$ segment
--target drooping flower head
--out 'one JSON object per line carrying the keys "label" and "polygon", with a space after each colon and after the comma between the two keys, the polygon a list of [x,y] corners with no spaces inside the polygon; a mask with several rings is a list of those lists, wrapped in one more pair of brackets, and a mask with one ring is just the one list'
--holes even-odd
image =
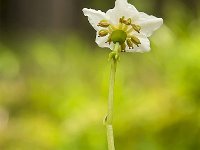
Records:
{"label": "drooping flower head", "polygon": [[163,19],[161,18],[157,18],[153,16],[150,16],[142,12],[140,12],[132,5],[127,2],[127,0],[116,0],[114,8],[109,10],[105,13],[99,10],[98,11],[91,9],[84,8],[83,11],[84,15],[87,16],[90,23],[97,32],[96,39],[96,43],[101,47],[106,47],[111,49],[112,50],[114,46],[114,44],[118,42],[121,46],[121,51],[124,52],[145,52],[150,50],[150,42],[148,38],[149,37],[151,36],[153,32],[159,28],[163,23]]}

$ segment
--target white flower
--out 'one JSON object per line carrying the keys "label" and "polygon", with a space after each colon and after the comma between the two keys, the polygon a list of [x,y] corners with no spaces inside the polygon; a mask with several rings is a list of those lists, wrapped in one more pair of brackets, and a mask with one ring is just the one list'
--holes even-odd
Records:
{"label": "white flower", "polygon": [[132,5],[127,2],[127,0],[116,0],[114,8],[109,10],[105,13],[99,10],[98,11],[91,9],[84,8],[83,11],[85,16],[87,16],[90,23],[97,32],[96,39],[96,43],[101,47],[107,47],[111,49],[112,50],[116,42],[120,43],[122,52],[123,51],[130,52],[145,52],[150,50],[150,42],[148,38],[149,37],[151,36],[153,32],[159,28],[163,23],[163,19],[161,18],[157,18],[153,16],[150,16],[142,12],[138,12],[138,10]]}

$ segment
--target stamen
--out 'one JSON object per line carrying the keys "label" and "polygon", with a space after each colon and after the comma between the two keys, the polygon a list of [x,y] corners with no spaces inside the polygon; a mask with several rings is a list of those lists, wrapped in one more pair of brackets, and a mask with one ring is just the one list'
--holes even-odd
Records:
{"label": "stamen", "polygon": [[109,35],[108,40],[104,43],[109,43],[109,46],[111,44],[112,40],[111,39],[111,35]]}
{"label": "stamen", "polygon": [[125,25],[124,26],[123,31],[125,31],[126,32],[129,26]]}
{"label": "stamen", "polygon": [[129,49],[133,48],[132,49],[134,48],[133,45],[133,44],[131,39],[127,39],[126,41],[129,48]]}
{"label": "stamen", "polygon": [[108,29],[111,34],[113,31],[112,26],[111,28],[111,24],[108,28]]}
{"label": "stamen", "polygon": [[127,31],[127,35],[128,34],[134,31],[134,30],[135,29],[131,28]]}
{"label": "stamen", "polygon": [[137,45],[138,48],[140,43],[141,44],[140,40],[136,37],[135,36],[131,36],[131,41],[136,45]]}
{"label": "stamen", "polygon": [[111,24],[106,20],[102,20],[102,22],[101,20],[97,26],[103,27],[107,27]]}
{"label": "stamen", "polygon": [[110,24],[109,28],[110,26],[112,30],[117,30],[117,27],[113,26],[115,25]]}
{"label": "stamen", "polygon": [[124,20],[124,24],[128,25],[132,25],[131,24],[132,21],[130,17],[128,20]]}
{"label": "stamen", "polygon": [[121,23],[119,23],[119,27],[117,27],[121,30],[123,26],[123,24]]}
{"label": "stamen", "polygon": [[125,42],[121,45],[121,52],[125,52],[126,45]]}
{"label": "stamen", "polygon": [[140,33],[141,27],[139,25],[131,24],[132,28],[137,32]]}
{"label": "stamen", "polygon": [[121,52],[127,52],[125,50],[121,50]]}
{"label": "stamen", "polygon": [[103,37],[107,35],[108,35],[109,31],[105,29],[103,29],[99,31],[99,37]]}
{"label": "stamen", "polygon": [[123,17],[119,19],[120,24],[121,23],[124,23],[125,17],[123,15]]}
{"label": "stamen", "polygon": [[130,18],[126,20],[124,16],[123,17],[119,19],[119,22],[124,24],[127,25],[131,25],[131,21],[132,22],[131,18]]}

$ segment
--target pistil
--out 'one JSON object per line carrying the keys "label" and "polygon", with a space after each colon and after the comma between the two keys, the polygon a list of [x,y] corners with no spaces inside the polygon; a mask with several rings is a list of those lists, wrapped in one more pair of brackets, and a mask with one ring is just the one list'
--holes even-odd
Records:
{"label": "pistil", "polygon": [[113,31],[111,35],[111,41],[112,39],[113,43],[117,43],[117,42],[121,44],[123,44],[125,41],[127,37],[126,31],[125,33],[123,30],[116,30],[114,31]]}

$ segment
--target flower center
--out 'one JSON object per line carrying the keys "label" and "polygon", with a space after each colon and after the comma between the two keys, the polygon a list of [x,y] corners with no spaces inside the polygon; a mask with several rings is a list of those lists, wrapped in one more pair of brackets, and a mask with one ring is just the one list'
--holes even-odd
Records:
{"label": "flower center", "polygon": [[114,44],[118,42],[121,46],[121,50],[124,51],[125,51],[127,45],[130,48],[128,49],[134,48],[135,44],[138,48],[140,43],[141,44],[140,40],[133,34],[137,33],[135,32],[140,33],[141,27],[138,25],[132,23],[132,19],[131,18],[125,19],[125,17],[124,16],[119,19],[119,23],[116,25],[111,24],[108,20],[101,20],[98,24],[97,26],[104,28],[100,30],[99,33],[99,37],[103,37],[108,36],[108,38],[106,42],[107,43],[111,44],[112,41]]}
{"label": "flower center", "polygon": [[124,43],[126,41],[127,35],[125,31],[121,30],[116,30],[111,33],[111,38],[110,36],[111,40],[111,42],[112,40],[114,44],[115,43],[119,42],[120,45]]}

